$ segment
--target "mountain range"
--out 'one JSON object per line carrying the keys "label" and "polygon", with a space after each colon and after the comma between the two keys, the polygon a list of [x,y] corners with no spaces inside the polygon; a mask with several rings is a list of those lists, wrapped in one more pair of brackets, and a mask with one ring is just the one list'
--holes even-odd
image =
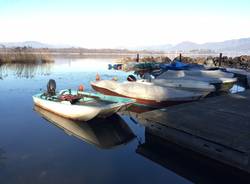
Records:
{"label": "mountain range", "polygon": [[[135,47],[127,48],[125,49],[132,50],[148,50],[153,51],[174,52],[193,52],[197,51],[228,52],[235,52],[250,53],[250,38],[240,38],[242,39],[225,40],[227,41],[219,42],[209,42],[201,44],[199,44],[192,42],[187,41],[174,45],[170,44],[158,45],[149,46]],[[55,45],[47,44],[35,41],[28,41],[24,42],[0,42],[0,48],[4,46],[8,48],[13,47],[22,47],[27,46],[25,47],[40,48],[71,48],[74,46],[66,45],[61,45],[63,44]],[[80,47],[75,47],[78,48]]]}
{"label": "mountain range", "polygon": [[242,39],[225,40],[227,41],[219,42],[209,42],[201,44],[196,43],[187,41],[174,45],[170,44],[158,45],[133,48],[133,49],[138,50],[152,50],[156,51],[175,52],[173,51],[179,52],[183,51],[181,52],[199,51],[203,51],[207,50],[217,52],[250,52],[250,38],[240,38]]}
{"label": "mountain range", "polygon": [[25,41],[23,42],[0,42],[0,49],[2,45],[2,47],[4,47],[8,48],[19,47],[24,47],[41,48],[71,48],[72,46],[64,44],[59,44],[55,45],[43,43],[36,41]]}

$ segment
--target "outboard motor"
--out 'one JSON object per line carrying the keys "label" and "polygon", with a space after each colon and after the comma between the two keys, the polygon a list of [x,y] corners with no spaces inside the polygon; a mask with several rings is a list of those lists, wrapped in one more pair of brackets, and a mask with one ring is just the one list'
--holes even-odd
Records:
{"label": "outboard motor", "polygon": [[127,77],[127,81],[131,82],[135,82],[136,81],[136,77],[134,75],[130,75]]}
{"label": "outboard motor", "polygon": [[47,84],[47,93],[49,96],[53,96],[56,95],[56,83],[54,79],[50,79],[48,83]]}

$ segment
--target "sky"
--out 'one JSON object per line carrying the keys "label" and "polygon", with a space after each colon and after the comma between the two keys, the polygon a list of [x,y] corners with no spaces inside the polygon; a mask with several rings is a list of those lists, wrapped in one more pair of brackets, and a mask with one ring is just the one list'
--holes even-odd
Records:
{"label": "sky", "polygon": [[176,44],[183,41],[190,41],[198,43],[222,41],[233,39],[250,37],[250,0],[138,0],[0,0],[0,42],[37,41],[50,44],[65,44],[89,48],[127,48],[141,46],[147,46],[167,44]]}

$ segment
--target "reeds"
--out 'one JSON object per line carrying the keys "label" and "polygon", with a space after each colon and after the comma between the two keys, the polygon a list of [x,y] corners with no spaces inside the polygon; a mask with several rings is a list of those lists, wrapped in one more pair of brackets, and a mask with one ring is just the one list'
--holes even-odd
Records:
{"label": "reeds", "polygon": [[22,48],[17,48],[13,49],[1,49],[0,54],[0,63],[31,63],[35,64],[44,63],[49,63],[53,62],[52,56],[51,56],[49,52],[39,52],[35,50],[33,50]]}

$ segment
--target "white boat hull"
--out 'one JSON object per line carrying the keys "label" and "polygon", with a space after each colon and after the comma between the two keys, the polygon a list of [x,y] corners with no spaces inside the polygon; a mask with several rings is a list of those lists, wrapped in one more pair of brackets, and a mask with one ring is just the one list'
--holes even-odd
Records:
{"label": "white boat hull", "polygon": [[[167,87],[169,87],[177,89],[190,91],[204,93],[204,94],[208,94],[215,91],[215,87],[207,82],[191,80],[192,79],[185,79],[177,78],[175,79],[153,79],[151,82],[156,85]],[[144,82],[143,79],[142,82]]]}
{"label": "white boat hull", "polygon": [[237,81],[237,78],[233,78],[233,75],[229,73],[223,72],[218,72],[216,73],[212,71],[187,71],[167,71],[156,78],[158,79],[166,79],[171,80],[178,79],[189,80],[206,82],[215,86],[216,90],[216,91],[225,92],[229,91],[232,87]]}
{"label": "white boat hull", "polygon": [[135,99],[137,103],[142,104],[144,104],[152,106],[165,106],[197,100],[198,100],[206,95],[207,94],[201,93],[188,91],[180,90],[175,89],[161,86],[146,82],[127,82],[119,83],[114,81],[104,80],[103,81],[93,82],[91,84],[92,88],[101,93],[107,95],[119,96],[124,97]]}
{"label": "white boat hull", "polygon": [[96,107],[85,105],[73,105],[69,102],[65,101],[61,102],[56,102],[42,99],[35,96],[33,96],[33,100],[35,104],[36,105],[42,108],[57,114],[64,117],[75,120],[86,121],[93,119],[95,117],[106,117],[110,116],[118,111],[122,106],[120,103],[116,103],[108,105],[101,107]]}

